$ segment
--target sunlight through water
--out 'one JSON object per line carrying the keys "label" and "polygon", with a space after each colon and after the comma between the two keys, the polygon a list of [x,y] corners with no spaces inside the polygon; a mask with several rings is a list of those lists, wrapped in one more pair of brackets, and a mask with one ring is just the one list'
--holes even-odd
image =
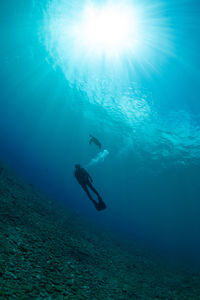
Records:
{"label": "sunlight through water", "polygon": [[77,1],[51,0],[44,16],[44,38],[47,49],[51,55],[52,61],[54,65],[60,67],[63,71],[69,84],[78,88],[86,92],[92,102],[94,99],[99,102],[101,100],[97,96],[102,97],[105,92],[107,96],[121,93],[124,88],[128,88],[133,86],[133,81],[137,81],[138,73],[151,74],[151,72],[158,72],[160,64],[164,63],[168,56],[172,54],[173,43],[168,21],[163,12],[163,6],[159,4],[153,5],[131,1]]}

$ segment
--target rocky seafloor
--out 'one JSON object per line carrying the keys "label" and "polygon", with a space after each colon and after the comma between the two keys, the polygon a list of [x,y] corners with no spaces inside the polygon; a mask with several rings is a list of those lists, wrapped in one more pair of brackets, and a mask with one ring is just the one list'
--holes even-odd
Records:
{"label": "rocky seafloor", "polygon": [[110,233],[95,227],[88,222],[66,208],[41,193],[34,187],[28,184],[9,170],[0,165],[0,299],[87,299],[92,300],[127,299],[181,299],[200,299],[200,274],[196,272],[191,272],[165,265],[145,255],[135,246],[125,246],[124,242]]}

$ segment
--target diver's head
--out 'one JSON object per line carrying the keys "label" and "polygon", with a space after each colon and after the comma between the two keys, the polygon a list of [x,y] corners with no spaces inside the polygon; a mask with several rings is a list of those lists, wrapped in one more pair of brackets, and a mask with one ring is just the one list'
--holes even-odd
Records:
{"label": "diver's head", "polygon": [[79,164],[75,164],[75,168],[78,169],[82,166]]}

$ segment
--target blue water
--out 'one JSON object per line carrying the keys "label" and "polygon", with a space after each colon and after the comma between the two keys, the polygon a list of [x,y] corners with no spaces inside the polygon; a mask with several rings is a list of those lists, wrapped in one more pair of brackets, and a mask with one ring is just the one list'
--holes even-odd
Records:
{"label": "blue water", "polygon": [[[50,19],[59,16],[55,10],[56,1],[41,1],[28,0],[17,2],[0,1],[1,33],[1,87],[0,110],[0,158],[40,188],[79,213],[97,223],[106,225],[134,240],[138,239],[148,248],[159,249],[165,253],[199,262],[200,240],[200,126],[199,122],[200,106],[199,102],[200,34],[200,2],[195,0],[185,1],[145,1],[140,2],[141,7],[150,6],[151,18],[156,20],[153,33],[158,39],[152,38],[151,50],[145,59],[128,55],[121,60],[103,64],[102,58],[98,60],[91,56],[84,57],[84,52],[75,55],[69,45],[65,53],[61,55],[57,38],[49,29]],[[107,209],[100,213],[96,211],[73,177],[74,164],[79,163],[85,166],[100,153],[96,145],[89,145],[89,134],[93,134],[101,141],[103,150],[110,152],[105,160],[89,166],[88,171],[94,179],[94,185],[99,191],[107,205]],[[73,17],[81,7],[78,1],[68,1],[63,10],[67,20]],[[164,20],[164,25],[159,23],[159,19]],[[66,38],[70,41],[70,35]]]}

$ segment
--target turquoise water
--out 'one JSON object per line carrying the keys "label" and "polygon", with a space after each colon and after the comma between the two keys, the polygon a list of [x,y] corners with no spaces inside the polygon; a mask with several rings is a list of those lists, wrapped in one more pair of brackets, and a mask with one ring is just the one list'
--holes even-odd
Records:
{"label": "turquoise water", "polygon": [[[106,225],[133,239],[139,239],[146,247],[160,249],[164,252],[197,262],[200,249],[199,229],[200,225],[200,187],[199,183],[200,167],[199,85],[200,5],[197,1],[148,1],[137,2],[129,1],[130,5],[142,11],[143,20],[139,39],[141,44],[139,49],[122,53],[115,50],[115,55],[103,53],[96,55],[94,49],[81,48],[81,44],[75,40],[68,28],[60,34],[60,19],[67,26],[77,20],[85,2],[71,1],[27,1],[13,3],[1,2],[1,89],[0,112],[0,156],[27,179],[81,214],[98,223]],[[73,177],[74,163],[79,163],[85,166],[94,179],[94,183],[107,205],[107,209],[100,213],[96,211]],[[89,144],[89,134],[95,135],[102,142],[102,149],[109,153],[104,159],[87,166],[99,153],[98,147]]]}

